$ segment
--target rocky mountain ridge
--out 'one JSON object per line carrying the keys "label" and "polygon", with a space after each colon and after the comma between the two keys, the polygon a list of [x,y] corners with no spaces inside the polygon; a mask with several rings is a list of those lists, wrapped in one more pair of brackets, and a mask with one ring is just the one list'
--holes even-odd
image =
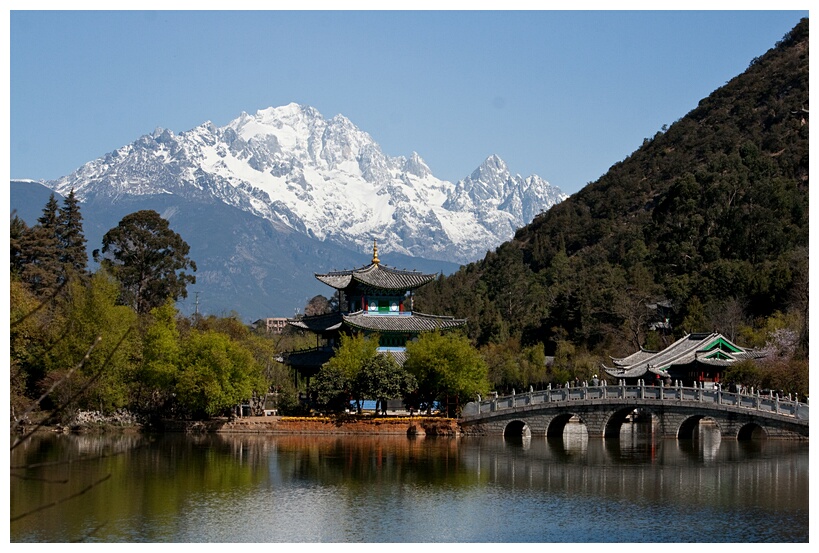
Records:
{"label": "rocky mountain ridge", "polygon": [[190,256],[197,262],[196,284],[189,286],[187,298],[179,302],[180,311],[223,315],[234,312],[248,322],[264,317],[294,315],[316,294],[328,296],[333,292],[314,278],[314,273],[366,265],[372,256],[372,239],[377,239],[382,262],[390,266],[451,275],[462,263],[482,257],[534,216],[566,196],[539,177],[512,175],[502,160],[493,155],[467,177],[455,184],[436,178],[417,152],[407,157],[387,157],[371,137],[340,115],[326,121],[316,109],[293,104],[242,115],[222,128],[208,122],[178,135],[160,128],[54,181],[11,181],[11,207],[30,225],[34,225],[51,191],[62,197],[73,189],[80,200],[89,252],[100,247],[102,236],[128,214],[145,208],[159,212],[191,247]]}
{"label": "rocky mountain ridge", "polygon": [[320,240],[359,251],[378,238],[384,252],[398,252],[409,256],[465,263],[476,259],[514,235],[515,230],[568,196],[538,176],[512,175],[502,160],[493,154],[467,178],[453,184],[435,177],[420,156],[414,152],[408,157],[391,157],[384,154],[372,138],[341,114],[327,120],[313,107],[292,104],[241,115],[222,128],[209,122],[179,134],[160,128],[56,180],[42,183],[65,196],[72,188],[83,203],[112,203],[128,197],[168,194],[190,200],[219,202]]}

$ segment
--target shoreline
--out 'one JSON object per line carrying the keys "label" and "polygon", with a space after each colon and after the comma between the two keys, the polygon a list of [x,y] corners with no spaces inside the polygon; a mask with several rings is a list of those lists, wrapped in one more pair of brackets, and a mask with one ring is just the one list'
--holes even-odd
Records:
{"label": "shoreline", "polygon": [[[462,435],[457,419],[418,416],[412,417],[295,417],[273,416],[248,416],[233,418],[216,418],[204,421],[174,420],[162,420],[158,425],[126,424],[113,424],[109,422],[97,422],[73,425],[42,426],[36,432],[50,432],[70,434],[149,432],[173,432],[193,434],[269,434],[292,435],[306,434],[323,435],[391,435],[456,437]],[[12,433],[22,434],[32,428],[32,424],[24,426],[12,425]]]}
{"label": "shoreline", "polygon": [[438,417],[401,417],[397,418],[383,417],[362,418],[354,417],[290,417],[268,416],[249,416],[228,420],[196,421],[163,421],[165,431],[212,433],[295,434],[389,435],[414,435],[457,436],[461,434],[457,420]]}

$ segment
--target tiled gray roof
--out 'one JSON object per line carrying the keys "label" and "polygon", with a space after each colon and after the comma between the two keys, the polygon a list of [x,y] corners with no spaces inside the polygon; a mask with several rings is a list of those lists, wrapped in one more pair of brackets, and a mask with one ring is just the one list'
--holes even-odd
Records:
{"label": "tiled gray roof", "polygon": [[328,361],[334,354],[334,349],[325,347],[282,353],[282,360],[289,365],[296,367],[319,367]]}
{"label": "tiled gray roof", "polygon": [[450,316],[438,316],[414,312],[410,314],[396,315],[381,315],[369,314],[363,310],[343,316],[344,323],[353,328],[377,332],[399,332],[416,333],[460,327],[466,324],[466,319],[456,319]]}
{"label": "tiled gray roof", "polygon": [[322,282],[334,288],[342,290],[348,287],[351,283],[356,282],[377,288],[402,291],[414,289],[429,283],[436,278],[438,274],[426,274],[416,271],[399,270],[385,266],[379,263],[373,263],[366,267],[352,270],[336,271],[325,274],[315,274],[316,278]]}
{"label": "tiled gray roof", "polygon": [[642,349],[624,358],[617,359],[612,357],[612,360],[616,366],[622,367],[625,366],[631,366],[635,364],[639,363],[657,354],[659,352],[650,351]]}
{"label": "tiled gray roof", "polygon": [[342,315],[338,312],[332,312],[327,314],[311,316],[307,316],[297,319],[288,319],[287,323],[295,327],[314,332],[321,332],[331,330],[336,330],[341,327],[342,319]]}
{"label": "tiled gray roof", "polygon": [[[662,351],[646,355],[643,350],[625,358],[612,360],[618,365],[614,368],[604,367],[607,373],[617,377],[638,377],[650,371],[656,374],[661,374],[672,365],[686,365],[694,362],[716,366],[727,366],[739,360],[763,357],[763,353],[737,346],[719,333],[709,334],[689,334],[678,340]],[[719,339],[738,351],[729,351],[719,350],[728,359],[710,358],[717,348],[706,349]]]}
{"label": "tiled gray roof", "polygon": [[[322,347],[282,353],[279,361],[286,363],[296,368],[305,367],[319,367],[330,360],[336,352],[331,347]],[[403,366],[407,358],[407,354],[405,350],[388,350],[390,351],[377,352],[382,355],[388,355],[394,358],[399,365]]]}

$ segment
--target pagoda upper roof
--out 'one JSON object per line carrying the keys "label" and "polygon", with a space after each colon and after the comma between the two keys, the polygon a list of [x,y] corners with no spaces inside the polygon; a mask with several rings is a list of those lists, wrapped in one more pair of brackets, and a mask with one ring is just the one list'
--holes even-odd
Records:
{"label": "pagoda upper roof", "polygon": [[352,328],[374,332],[417,333],[438,330],[442,330],[460,327],[466,325],[466,319],[456,319],[450,316],[438,316],[415,312],[399,315],[377,315],[362,311],[358,311],[343,316],[344,323]]}
{"label": "pagoda upper roof", "polygon": [[356,283],[374,288],[404,292],[420,287],[434,280],[438,274],[425,274],[421,272],[412,270],[400,270],[383,265],[379,262],[375,262],[365,267],[349,270],[336,271],[324,274],[315,274],[316,278],[322,282],[338,290],[344,290]]}
{"label": "pagoda upper roof", "polygon": [[694,363],[717,366],[726,366],[740,360],[760,358],[764,356],[763,352],[738,346],[719,333],[687,334],[660,352],[652,352],[641,350],[621,359],[613,359],[615,367],[602,366],[606,372],[612,376],[619,378],[628,378],[639,377],[648,373],[664,375],[669,368],[674,365],[686,365]]}

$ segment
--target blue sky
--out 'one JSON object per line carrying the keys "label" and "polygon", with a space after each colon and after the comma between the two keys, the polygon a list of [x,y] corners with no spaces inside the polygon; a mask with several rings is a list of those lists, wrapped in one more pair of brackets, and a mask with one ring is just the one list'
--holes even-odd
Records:
{"label": "blue sky", "polygon": [[491,154],[500,155],[513,173],[536,174],[571,194],[603,175],[610,166],[628,156],[662,127],[684,116],[706,96],[746,69],[753,58],[773,47],[809,11],[497,11],[276,11],[15,11],[33,4],[22,4],[9,11],[10,45],[9,130],[10,178],[55,179],[161,126],[181,133],[209,120],[221,127],[242,113],[294,102],[313,106],[328,118],[340,113],[372,136],[389,156],[421,154],[436,176],[454,182],[466,176]]}

